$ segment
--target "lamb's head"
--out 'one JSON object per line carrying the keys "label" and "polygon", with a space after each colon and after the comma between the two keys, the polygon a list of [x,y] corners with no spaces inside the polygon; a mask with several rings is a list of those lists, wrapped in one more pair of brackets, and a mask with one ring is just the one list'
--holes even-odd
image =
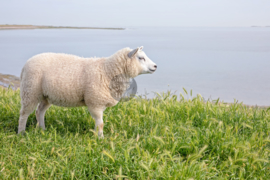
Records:
{"label": "lamb's head", "polygon": [[147,55],[142,51],[143,47],[144,46],[142,46],[137,48],[133,50],[132,50],[128,53],[128,57],[131,59],[131,63],[137,68],[137,75],[144,74],[151,74],[155,72],[157,68],[157,65],[147,57]]}

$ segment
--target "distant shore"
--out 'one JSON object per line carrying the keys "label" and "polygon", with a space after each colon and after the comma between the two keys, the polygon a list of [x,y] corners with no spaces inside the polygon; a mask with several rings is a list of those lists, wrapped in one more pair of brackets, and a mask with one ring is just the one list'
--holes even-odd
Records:
{"label": "distant shore", "polygon": [[65,26],[46,26],[30,25],[0,25],[0,30],[11,30],[28,29],[95,29],[112,30],[125,30],[125,28],[111,28],[95,27],[81,27]]}

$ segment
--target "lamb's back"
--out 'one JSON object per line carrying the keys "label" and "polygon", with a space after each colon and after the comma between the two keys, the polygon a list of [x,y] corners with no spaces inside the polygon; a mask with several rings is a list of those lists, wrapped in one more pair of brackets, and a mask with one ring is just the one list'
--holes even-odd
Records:
{"label": "lamb's back", "polygon": [[87,59],[72,55],[65,54],[49,53],[44,53],[35,56],[28,60],[24,68],[27,71],[33,74],[37,74],[38,79],[36,78],[37,83],[41,85],[43,96],[47,98],[50,103],[61,106],[79,106],[84,105],[84,98],[85,84],[87,81],[87,74],[85,65],[91,66],[91,62]]}

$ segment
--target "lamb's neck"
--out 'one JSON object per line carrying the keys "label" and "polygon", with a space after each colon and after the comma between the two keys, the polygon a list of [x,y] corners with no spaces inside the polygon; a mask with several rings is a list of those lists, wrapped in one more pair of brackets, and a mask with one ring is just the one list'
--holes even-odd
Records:
{"label": "lamb's neck", "polygon": [[107,77],[109,83],[108,85],[111,96],[116,100],[119,101],[128,87],[130,77],[126,75],[125,70],[125,64],[123,65],[124,60],[122,62],[118,59],[106,59],[104,62],[104,67],[105,73]]}
{"label": "lamb's neck", "polygon": [[126,75],[125,68],[125,63],[124,65],[122,60],[122,63],[120,60],[114,59],[106,59],[104,63],[104,69],[106,74],[110,79],[116,77],[114,76],[123,75],[127,77],[129,76]]}

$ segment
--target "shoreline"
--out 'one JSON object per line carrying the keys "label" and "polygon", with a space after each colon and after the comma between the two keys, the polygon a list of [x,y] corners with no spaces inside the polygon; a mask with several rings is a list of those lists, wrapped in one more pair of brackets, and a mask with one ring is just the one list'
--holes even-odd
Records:
{"label": "shoreline", "polygon": [[[8,74],[4,74],[0,73],[0,88],[6,88],[10,87],[11,89],[16,90],[20,87],[20,78],[16,76]],[[265,109],[270,108],[270,104],[269,106],[261,105],[254,105],[242,104],[245,105],[247,107],[252,108],[256,108]],[[220,102],[220,103],[229,105],[233,105],[235,103],[225,102]],[[240,101],[239,103],[241,103]]]}
{"label": "shoreline", "polygon": [[7,74],[4,74],[0,73],[0,87],[2,87],[6,88],[10,87],[14,90],[18,89],[20,86],[20,78],[16,76]]}
{"label": "shoreline", "polygon": [[108,28],[100,27],[82,27],[66,26],[49,26],[41,25],[43,26],[37,25],[10,25],[6,24],[8,25],[0,25],[0,30],[20,30],[24,29],[28,30],[29,28],[29,30],[36,29],[93,29],[110,30],[125,30],[125,28],[114,28],[106,27]]}

